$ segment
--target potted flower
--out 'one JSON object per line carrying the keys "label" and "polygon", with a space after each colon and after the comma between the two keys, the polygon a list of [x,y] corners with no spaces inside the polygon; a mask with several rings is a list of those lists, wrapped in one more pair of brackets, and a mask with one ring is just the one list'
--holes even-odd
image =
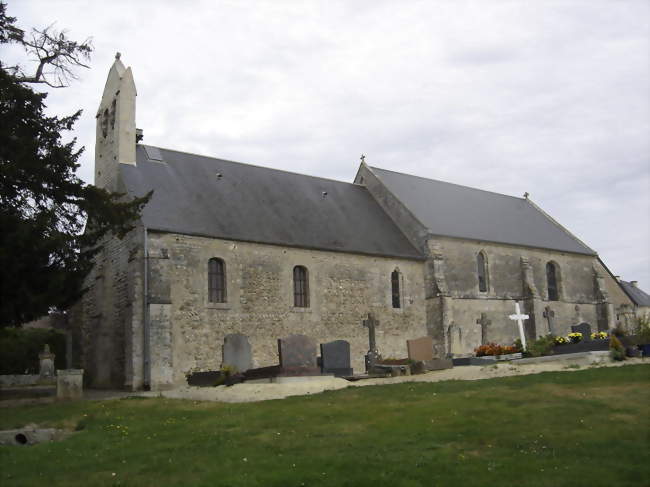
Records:
{"label": "potted flower", "polygon": [[580,332],[571,332],[573,333],[569,333],[568,336],[567,336],[571,343],[579,343],[582,339],[582,333]]}
{"label": "potted flower", "polygon": [[605,340],[609,338],[609,336],[607,332],[602,331],[600,332],[595,332],[590,335],[592,340]]}
{"label": "potted flower", "polygon": [[554,338],[554,341],[556,345],[564,345],[569,343],[569,339],[565,338],[567,337],[560,336],[558,336]]}

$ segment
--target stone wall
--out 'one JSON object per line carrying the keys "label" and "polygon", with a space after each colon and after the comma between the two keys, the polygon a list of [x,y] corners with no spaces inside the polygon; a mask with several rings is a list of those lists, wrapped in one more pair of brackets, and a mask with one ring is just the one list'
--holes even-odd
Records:
{"label": "stone wall", "polygon": [[142,250],[143,229],[139,226],[122,240],[112,237],[108,238],[101,252],[95,257],[95,266],[86,279],[87,291],[70,312],[70,321],[73,332],[81,337],[79,349],[73,351],[75,357],[74,361],[86,370],[85,381],[89,387],[140,389],[143,383],[142,342]]}
{"label": "stone wall", "polygon": [[[528,340],[552,332],[557,335],[569,333],[571,325],[584,321],[590,323],[593,331],[612,328],[614,316],[603,316],[610,308],[598,291],[598,274],[603,278],[605,290],[614,289],[606,298],[621,300],[620,289],[608,273],[604,273],[596,257],[502,244],[432,236],[428,241],[429,253],[440,261],[443,292],[436,298],[431,298],[429,305],[430,321],[440,327],[437,334],[444,335],[446,352],[458,355],[470,354],[482,341],[481,327],[477,322],[483,312],[491,322],[487,329],[487,341],[510,345],[518,336],[516,324],[507,317],[514,312],[514,302],[519,301],[523,304],[522,311],[531,315],[526,325]],[[546,264],[551,260],[558,268],[559,301],[549,301],[546,277]],[[487,258],[488,292],[480,292],[478,285],[477,254],[482,251]],[[549,330],[549,321],[544,315],[544,311],[552,311],[554,316]]]}
{"label": "stone wall", "polygon": [[[157,349],[156,357],[152,356],[151,389],[157,389],[184,382],[187,372],[215,370],[221,367],[223,338],[230,333],[243,333],[251,340],[254,367],[278,364],[277,339],[295,333],[308,335],[319,343],[344,338],[351,343],[352,365],[356,373],[364,371],[364,355],[368,349],[368,332],[362,325],[363,318],[372,310],[381,323],[376,335],[379,348],[383,356],[406,357],[406,340],[426,335],[423,280],[424,262],[417,261],[302,249],[171,234],[148,232],[149,303],[152,349]],[[207,292],[207,262],[212,257],[223,259],[226,269],[227,303],[209,303]],[[297,264],[308,268],[310,296],[310,308],[294,308],[293,303],[293,269]],[[401,274],[402,308],[392,309],[390,275],[397,267]]]}

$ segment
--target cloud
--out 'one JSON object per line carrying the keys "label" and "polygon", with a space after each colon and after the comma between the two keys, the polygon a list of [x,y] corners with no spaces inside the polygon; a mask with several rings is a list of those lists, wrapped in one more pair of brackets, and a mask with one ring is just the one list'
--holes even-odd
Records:
{"label": "cloud", "polygon": [[535,202],[601,254],[612,270],[650,290],[650,263],[648,259],[650,171],[649,25],[650,5],[645,1],[573,1],[515,2],[496,0],[467,2],[433,1],[326,1],[190,2],[152,1],[79,4],[75,1],[10,1],[9,12],[24,26],[43,26],[55,21],[75,38],[94,37],[96,49],[90,71],[81,73],[81,81],[47,97],[53,113],[70,113],[82,106],[85,111],[75,133],[88,148],[80,174],[91,180],[95,112],[108,69],[117,50],[133,69],[138,89],[137,119],[148,143],[351,182],[361,153],[376,166],[515,195],[528,191]]}

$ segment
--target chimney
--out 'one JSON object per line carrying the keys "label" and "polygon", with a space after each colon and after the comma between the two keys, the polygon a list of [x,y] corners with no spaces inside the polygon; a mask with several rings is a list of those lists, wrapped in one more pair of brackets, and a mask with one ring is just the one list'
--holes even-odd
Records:
{"label": "chimney", "polygon": [[630,281],[630,284],[635,288],[639,287],[638,286],[638,281]]}

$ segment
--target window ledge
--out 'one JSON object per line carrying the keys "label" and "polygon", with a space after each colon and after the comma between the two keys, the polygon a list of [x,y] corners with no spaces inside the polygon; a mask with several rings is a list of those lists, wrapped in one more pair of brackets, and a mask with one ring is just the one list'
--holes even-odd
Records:
{"label": "window ledge", "polygon": [[312,311],[312,309],[311,308],[303,307],[294,307],[290,310],[293,312],[300,313],[311,313]]}
{"label": "window ledge", "polygon": [[231,304],[226,302],[227,303],[206,303],[206,308],[211,309],[216,309],[227,310],[231,309]]}

